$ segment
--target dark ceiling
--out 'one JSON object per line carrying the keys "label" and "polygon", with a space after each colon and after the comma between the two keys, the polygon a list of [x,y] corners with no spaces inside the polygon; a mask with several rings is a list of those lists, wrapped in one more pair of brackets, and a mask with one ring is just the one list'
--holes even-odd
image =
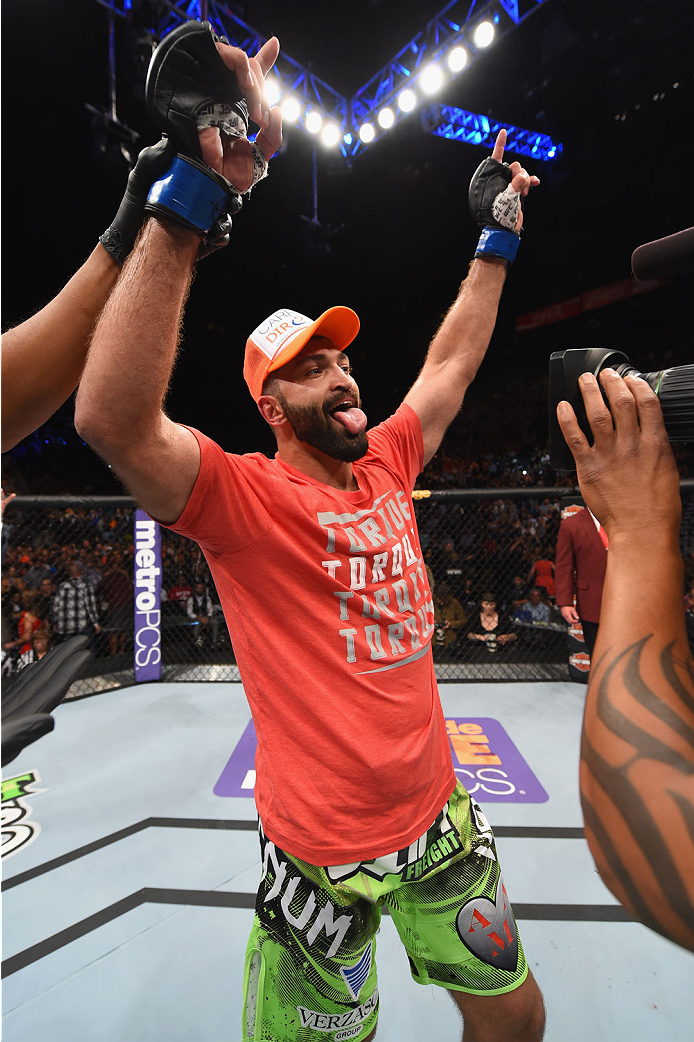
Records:
{"label": "dark ceiling", "polygon": [[[580,320],[517,336],[516,315],[630,275],[630,252],[641,243],[692,224],[691,150],[693,4],[641,0],[549,0],[519,28],[505,37],[439,97],[441,101],[549,133],[565,147],[557,163],[536,166],[543,185],[528,200],[523,243],[509,278],[495,336],[475,391],[509,410],[525,385],[543,384],[549,351],[580,342],[624,346],[638,365],[692,361],[687,285],[682,276],[631,304],[613,305]],[[169,406],[173,417],[200,426],[230,449],[270,448],[239,375],[246,332],[279,305],[314,314],[335,303],[349,304],[363,317],[354,357],[371,420],[379,420],[398,403],[417,371],[429,341],[465,273],[477,236],[467,212],[466,193],[470,176],[485,154],[478,148],[425,135],[415,114],[352,163],[318,152],[318,215],[324,231],[312,232],[311,144],[301,131],[289,129],[286,147],[234,226],[232,246],[201,265],[188,309],[185,344]],[[52,296],[88,253],[118,204],[127,168],[114,147],[99,155],[85,104],[104,107],[108,99],[107,17],[95,0],[24,0],[3,6],[4,210],[4,324],[14,323]],[[388,0],[350,0],[349,4],[252,0],[233,8],[261,34],[277,34],[287,53],[348,96],[386,62],[444,5],[440,0],[406,4]],[[118,114],[149,143],[156,138],[144,115],[137,71],[123,26],[118,24]]]}

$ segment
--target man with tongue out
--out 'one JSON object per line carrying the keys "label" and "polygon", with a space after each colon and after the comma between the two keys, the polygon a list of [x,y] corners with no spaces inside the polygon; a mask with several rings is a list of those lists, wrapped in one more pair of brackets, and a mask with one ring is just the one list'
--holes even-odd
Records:
{"label": "man with tongue out", "polygon": [[[521,223],[520,199],[537,181],[516,163],[502,167],[505,131],[475,178],[504,171],[490,198],[474,204],[486,225],[466,279],[429,349],[420,375],[394,415],[369,431],[346,351],[360,329],[355,312],[334,306],[314,320],[289,308],[278,309],[251,332],[245,348],[244,377],[261,415],[277,436],[276,456],[230,454],[200,432],[172,422],[160,409],[174,361],[183,306],[200,243],[196,234],[160,215],[150,219],[101,316],[78,393],[74,425],[117,472],[154,519],[197,542],[203,548],[222,605],[258,736],[255,795],[260,824],[262,875],[245,965],[242,1039],[299,1042],[372,1038],[378,1017],[375,941],[383,905],[387,905],[404,946],[415,982],[447,988],[465,1018],[465,1042],[535,1042],[543,1036],[543,999],[526,963],[487,821],[456,778],[430,651],[435,616],[410,496],[417,476],[435,452],[487,350],[508,265],[515,255]],[[203,149],[206,162],[222,170],[216,151]]]}

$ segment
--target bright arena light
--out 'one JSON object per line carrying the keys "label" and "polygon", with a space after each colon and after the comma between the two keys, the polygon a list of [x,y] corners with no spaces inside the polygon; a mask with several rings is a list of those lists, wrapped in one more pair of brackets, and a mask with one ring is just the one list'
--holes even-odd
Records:
{"label": "bright arena light", "polygon": [[402,112],[409,112],[416,106],[416,97],[413,91],[409,89],[405,89],[398,95],[398,104]]}
{"label": "bright arena light", "polygon": [[388,129],[393,125],[395,117],[391,108],[385,107],[378,113],[378,124],[384,129]]}
{"label": "bright arena light", "polygon": [[370,123],[364,123],[359,130],[360,139],[365,143],[369,143],[374,139],[375,133],[374,126]]}
{"label": "bright arena light", "polygon": [[451,51],[448,57],[448,65],[452,72],[457,72],[463,69],[467,61],[467,53],[463,47],[454,47]]}
{"label": "bright arena light", "polygon": [[327,147],[332,147],[337,144],[341,136],[340,128],[335,124],[327,124],[324,128],[321,135],[322,142]]}
{"label": "bright arena light", "polygon": [[443,82],[443,75],[441,69],[438,65],[430,65],[424,69],[420,76],[420,84],[425,93],[432,94],[436,92],[441,86]]}
{"label": "bright arena light", "polygon": [[306,113],[305,118],[305,128],[311,133],[318,133],[322,126],[323,121],[321,115],[317,111],[313,110]]}
{"label": "bright arena light", "polygon": [[485,21],[478,25],[474,32],[473,39],[476,47],[483,48],[490,45],[494,37],[495,32],[493,24]]}
{"label": "bright arena light", "polygon": [[275,76],[265,80],[264,95],[265,100],[270,107],[277,105],[281,96],[280,80]]}
{"label": "bright arena light", "polygon": [[281,108],[284,120],[288,122],[292,122],[296,121],[300,113],[300,108],[297,100],[292,97],[287,97],[282,103]]}

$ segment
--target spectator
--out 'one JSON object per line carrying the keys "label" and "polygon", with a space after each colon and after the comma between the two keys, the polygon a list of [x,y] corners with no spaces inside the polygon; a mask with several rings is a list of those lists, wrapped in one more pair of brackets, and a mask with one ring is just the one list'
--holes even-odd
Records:
{"label": "spectator", "polygon": [[19,671],[32,663],[40,661],[46,653],[49,647],[49,634],[45,628],[38,628],[32,634],[29,648],[20,655],[16,665],[16,671]]}
{"label": "spectator", "polygon": [[26,585],[21,576],[20,569],[17,564],[13,563],[7,566],[6,573],[0,584],[0,589],[3,595],[8,594],[11,589],[16,589],[21,593],[26,589]]}
{"label": "spectator", "polygon": [[38,596],[34,595],[31,599],[27,607],[22,613],[18,621],[18,626],[20,641],[19,653],[21,655],[29,651],[31,647],[31,637],[34,632],[40,628],[45,628],[46,623],[38,614]]}
{"label": "spectator", "polygon": [[168,601],[175,603],[183,610],[186,609],[188,600],[192,597],[193,591],[187,581],[183,572],[179,571],[176,584],[169,589],[167,597]]}
{"label": "spectator", "polygon": [[50,576],[50,572],[38,555],[22,575],[26,588],[25,593],[30,596],[38,592],[42,578]]}
{"label": "spectator", "polygon": [[92,591],[96,591],[103,574],[96,564],[93,557],[88,553],[84,554],[80,553],[83,569],[82,578],[85,583]]}
{"label": "spectator", "polygon": [[[9,558],[10,547],[9,546],[10,536],[15,526],[10,522],[3,522],[0,526],[0,559],[3,566]],[[0,489],[0,518],[4,518],[6,508],[12,501],[17,494],[11,493],[5,494],[4,489]]]}
{"label": "spectator", "polygon": [[543,589],[546,596],[553,599],[555,594],[554,562],[547,558],[542,557],[534,561],[526,580],[528,583]]}
{"label": "spectator", "polygon": [[133,586],[130,577],[123,567],[122,556],[116,552],[108,556],[103,576],[96,589],[96,597],[104,616],[104,628],[108,633],[110,653],[112,657],[125,652],[126,635],[131,630],[133,623]]}
{"label": "spectator", "polygon": [[216,646],[218,642],[219,620],[216,615],[214,606],[203,581],[199,580],[195,584],[194,590],[186,603],[186,613],[190,619],[198,622],[202,628],[196,638],[196,644],[201,647],[206,637],[211,636],[212,645]]}
{"label": "spectator", "polygon": [[52,608],[54,629],[60,642],[79,634],[93,635],[100,633],[99,617],[93,592],[82,580],[82,566],[78,560],[73,560],[67,564],[68,579],[58,586]]}
{"label": "spectator", "polygon": [[548,603],[543,600],[543,591],[538,587],[533,587],[530,591],[529,598],[519,604],[516,615],[519,621],[530,622],[534,624],[543,623],[547,623],[550,618],[550,607]]}
{"label": "spectator", "polygon": [[467,631],[467,640],[483,642],[488,652],[496,652],[499,645],[503,646],[517,640],[517,633],[503,633],[502,629],[495,596],[491,591],[483,594],[480,608],[473,617]]}
{"label": "spectator", "polygon": [[49,631],[52,623],[51,609],[56,590],[55,582],[49,577],[44,577],[39,584],[36,603],[36,612],[46,625]]}
{"label": "spectator", "polygon": [[448,582],[441,582],[436,585],[434,594],[435,622],[434,648],[448,648],[457,640],[459,631],[468,617],[458,599],[453,596]]}
{"label": "spectator", "polygon": [[512,579],[511,598],[514,608],[526,603],[528,600],[529,590],[528,583],[523,579],[521,575],[515,574]]}
{"label": "spectator", "polygon": [[3,598],[3,615],[9,624],[12,634],[16,633],[19,619],[24,609],[21,600],[21,591],[14,587],[9,589],[8,593]]}

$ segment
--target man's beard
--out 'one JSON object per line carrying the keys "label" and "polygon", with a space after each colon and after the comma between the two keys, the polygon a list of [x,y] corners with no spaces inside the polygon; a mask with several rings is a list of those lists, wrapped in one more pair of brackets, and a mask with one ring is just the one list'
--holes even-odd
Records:
{"label": "man's beard", "polygon": [[297,439],[319,450],[329,457],[350,463],[359,460],[367,453],[369,445],[366,431],[353,435],[341,425],[337,426],[338,421],[333,421],[330,415],[321,406],[298,406],[290,405],[284,396],[275,392]]}

